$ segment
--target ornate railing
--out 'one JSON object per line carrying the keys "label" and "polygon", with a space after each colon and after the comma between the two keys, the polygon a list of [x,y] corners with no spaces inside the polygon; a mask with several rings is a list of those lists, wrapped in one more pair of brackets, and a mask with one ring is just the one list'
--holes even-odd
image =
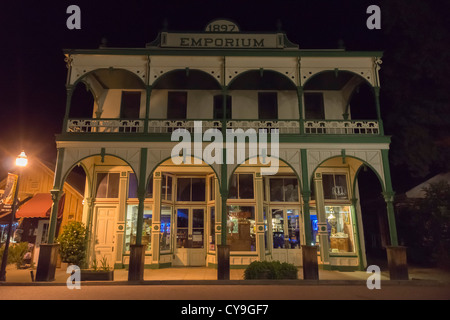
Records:
{"label": "ornate railing", "polygon": [[[378,121],[374,120],[303,120],[303,133],[314,135],[376,135],[380,134],[379,125]],[[142,119],[131,120],[125,119],[68,119],[67,132],[74,133],[144,133],[144,126],[146,120]],[[239,120],[226,120],[227,129],[241,129],[245,131],[248,129],[263,130],[269,133],[274,129],[278,129],[279,134],[298,134],[302,133],[300,129],[300,121],[296,120]],[[222,129],[222,121],[209,119],[203,120],[159,120],[148,120],[148,133],[170,133],[177,129],[185,129],[190,132],[194,132],[196,122],[201,124],[202,133],[209,129]]]}
{"label": "ornate railing", "polygon": [[80,133],[140,133],[144,132],[144,120],[109,119],[68,119],[67,132]]}
{"label": "ornate railing", "polygon": [[304,130],[306,134],[327,134],[350,135],[376,135],[380,134],[378,121],[372,120],[305,120],[304,123]]}

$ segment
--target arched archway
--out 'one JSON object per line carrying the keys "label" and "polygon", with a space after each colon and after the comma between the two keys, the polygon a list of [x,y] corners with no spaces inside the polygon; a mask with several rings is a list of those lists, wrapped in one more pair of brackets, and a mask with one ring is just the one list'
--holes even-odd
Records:
{"label": "arched archway", "polygon": [[[328,264],[332,268],[346,267],[364,269],[367,265],[367,250],[366,245],[373,235],[366,232],[364,226],[371,220],[367,217],[370,213],[363,209],[362,203],[370,203],[367,192],[360,193],[360,190],[379,190],[378,195],[382,195],[385,188],[384,182],[379,174],[368,162],[353,156],[334,156],[324,160],[314,168],[311,178],[311,184],[314,195],[313,199],[318,223],[317,233],[312,237],[321,245],[321,259],[324,264]],[[364,181],[370,185],[362,185],[367,189],[361,189],[359,176],[364,175],[367,170],[371,172],[370,180]],[[378,210],[386,212],[386,203],[377,201]],[[348,258],[342,259],[341,254],[346,254]],[[373,209],[375,203],[371,203]],[[362,196],[366,197],[363,202]]]}

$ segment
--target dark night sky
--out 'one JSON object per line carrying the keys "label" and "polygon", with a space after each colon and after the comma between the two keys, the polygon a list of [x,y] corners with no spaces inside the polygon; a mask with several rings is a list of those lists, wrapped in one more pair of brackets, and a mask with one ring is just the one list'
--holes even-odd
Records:
{"label": "dark night sky", "polygon": [[[145,1],[52,1],[50,5],[45,1],[18,1],[3,1],[0,5],[0,55],[0,108],[1,112],[0,139],[0,173],[7,171],[11,161],[23,148],[30,155],[35,155],[54,162],[56,154],[54,135],[60,132],[64,115],[66,68],[62,51],[66,48],[98,48],[102,38],[106,37],[110,47],[141,47],[155,39],[166,17],[169,30],[201,31],[214,18],[228,18],[234,20],[244,32],[277,30],[277,20],[281,21],[283,30],[291,41],[306,49],[323,48],[337,48],[339,39],[343,39],[347,50],[384,50],[383,31],[366,29],[367,9],[370,4],[380,4],[383,15],[383,8],[379,1],[325,1],[321,0],[235,1]],[[66,28],[66,7],[76,3],[81,9],[81,30],[70,30]]]}

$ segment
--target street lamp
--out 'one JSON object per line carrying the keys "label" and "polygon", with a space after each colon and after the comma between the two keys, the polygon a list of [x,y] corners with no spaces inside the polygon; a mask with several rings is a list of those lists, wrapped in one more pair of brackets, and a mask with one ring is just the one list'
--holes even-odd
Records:
{"label": "street lamp", "polygon": [[16,159],[16,166],[20,169],[17,175],[17,179],[16,184],[14,191],[14,196],[13,200],[9,226],[8,229],[4,252],[2,257],[2,261],[0,273],[0,281],[6,281],[6,269],[7,261],[9,246],[12,230],[12,225],[13,225],[18,204],[18,199],[19,181],[20,175],[22,168],[26,166],[28,162],[27,156],[23,150]]}

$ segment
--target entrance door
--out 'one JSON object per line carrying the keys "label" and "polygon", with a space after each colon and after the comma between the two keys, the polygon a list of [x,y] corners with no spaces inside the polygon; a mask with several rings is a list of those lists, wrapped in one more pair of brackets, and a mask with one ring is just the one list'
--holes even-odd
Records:
{"label": "entrance door", "polygon": [[271,208],[272,228],[272,236],[273,234],[272,243],[273,247],[272,251],[273,259],[283,262],[292,263],[296,265],[301,265],[301,247],[303,231],[302,228],[300,210],[288,207]]}
{"label": "entrance door", "polygon": [[114,228],[115,216],[116,208],[112,207],[98,207],[96,217],[95,239],[95,243],[94,247],[97,264],[99,264],[102,259],[106,258],[108,263],[111,268],[114,264],[114,259],[113,255],[114,249]]}
{"label": "entrance door", "polygon": [[181,266],[206,266],[205,234],[205,208],[201,207],[180,207],[176,209],[176,241],[174,265]]}

